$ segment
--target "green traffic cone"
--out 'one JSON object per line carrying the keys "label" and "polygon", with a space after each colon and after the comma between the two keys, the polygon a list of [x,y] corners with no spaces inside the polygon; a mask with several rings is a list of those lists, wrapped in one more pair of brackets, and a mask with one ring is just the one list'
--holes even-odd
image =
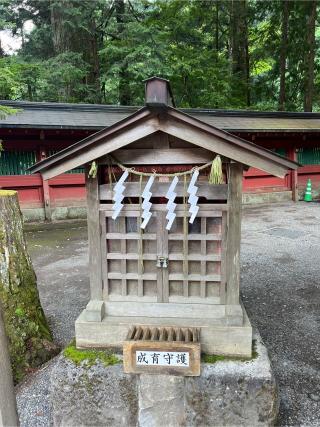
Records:
{"label": "green traffic cone", "polygon": [[311,179],[308,179],[305,192],[304,199],[305,202],[311,202],[312,200],[312,188]]}

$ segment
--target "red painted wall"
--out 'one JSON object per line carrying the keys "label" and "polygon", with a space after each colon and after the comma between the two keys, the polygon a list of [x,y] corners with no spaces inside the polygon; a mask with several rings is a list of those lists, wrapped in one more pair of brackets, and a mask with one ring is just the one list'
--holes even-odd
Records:
{"label": "red painted wall", "polygon": [[[64,174],[55,178],[48,180],[50,197],[51,203],[51,207],[66,206],[78,206],[84,204],[85,197],[84,174]],[[44,199],[43,194],[42,179],[39,173],[34,175],[22,175],[0,176],[0,188],[10,189],[18,191],[19,202],[20,202],[22,208],[36,208],[43,207]]]}
{"label": "red painted wall", "polygon": [[[85,191],[84,174],[64,174],[55,178],[48,180],[51,203],[51,208],[62,206],[82,206],[85,202]],[[19,200],[22,208],[38,208],[43,207],[44,200],[42,186],[42,178],[39,174],[23,176],[22,175],[14,176],[0,176],[0,188],[13,189],[18,191]],[[290,190],[290,175],[288,174],[282,179],[271,176],[264,172],[256,169],[250,168],[244,175],[243,186],[245,192],[264,192]],[[298,185],[300,190],[304,189],[308,178],[312,179],[313,188],[320,187],[320,165],[314,165],[312,166],[305,166],[298,169]]]}
{"label": "red painted wall", "polygon": [[[0,129],[0,137],[3,141],[5,150],[35,150],[39,160],[44,154],[49,154],[52,150],[57,151],[70,145],[94,132],[93,131],[83,130],[74,131],[66,130],[48,130],[42,131],[38,129]],[[51,208],[62,206],[80,206],[85,204],[84,174],[64,174],[48,181]],[[44,206],[43,183],[41,176],[37,175],[22,175],[0,176],[0,188],[17,190],[22,208],[39,208]],[[294,154],[294,147],[319,146],[319,138],[315,133],[308,135],[289,135],[284,133],[276,135],[257,134],[255,135],[239,133],[239,136],[252,141],[267,148],[285,148]],[[263,192],[291,190],[291,177],[290,171],[283,180],[254,168],[250,168],[244,175],[243,187],[245,192]],[[312,179],[313,188],[320,187],[320,164],[298,168],[298,189],[304,189],[308,178]]]}
{"label": "red painted wall", "polygon": [[290,177],[289,173],[283,178],[279,178],[272,176],[265,172],[255,168],[251,168],[246,172],[244,173],[243,188],[244,192],[258,192],[277,191],[290,190]]}

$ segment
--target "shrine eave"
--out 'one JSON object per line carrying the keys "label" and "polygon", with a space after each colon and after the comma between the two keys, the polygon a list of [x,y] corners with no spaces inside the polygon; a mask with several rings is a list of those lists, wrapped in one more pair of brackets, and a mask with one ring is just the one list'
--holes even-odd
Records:
{"label": "shrine eave", "polygon": [[259,168],[276,176],[284,176],[288,169],[296,169],[298,164],[282,157],[253,143],[236,136],[193,117],[172,107],[167,106],[160,111],[154,108],[144,107],[136,112],[112,125],[99,131],[40,162],[30,168],[30,172],[41,172],[45,179],[51,178],[68,170],[91,162],[118,149],[147,136],[160,131],[181,139],[202,148],[246,165]]}

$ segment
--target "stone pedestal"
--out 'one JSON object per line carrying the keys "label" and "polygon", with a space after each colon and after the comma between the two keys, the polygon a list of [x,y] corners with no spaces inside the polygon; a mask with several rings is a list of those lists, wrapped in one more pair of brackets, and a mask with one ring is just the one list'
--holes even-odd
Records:
{"label": "stone pedestal", "polygon": [[51,380],[51,396],[55,426],[139,426],[143,427],[182,426],[239,426],[268,426],[274,424],[278,409],[278,401],[277,388],[266,349],[258,337],[256,343],[257,357],[249,361],[223,360],[213,364],[202,363],[200,377],[184,377],[160,375],[138,375],[124,374],[122,364],[106,367],[99,361],[90,367],[78,366],[61,355],[52,375]]}
{"label": "stone pedestal", "polygon": [[[106,306],[106,315],[104,316],[100,305],[101,301],[91,301],[75,322],[76,342],[78,348],[94,348],[98,347],[107,348],[121,348],[131,326],[136,325],[163,327],[196,327],[201,329],[200,337],[201,343],[201,350],[209,354],[220,354],[231,356],[249,357],[251,354],[252,332],[252,326],[245,310],[241,305],[223,306],[217,306],[216,309],[221,313],[221,318],[207,318],[204,312],[202,319],[190,318],[187,315],[182,318],[175,318],[171,317],[167,318],[155,315],[150,317],[122,316],[120,317],[108,315],[110,304]],[[209,309],[214,311],[214,304]],[[169,303],[166,307],[172,309]]]}

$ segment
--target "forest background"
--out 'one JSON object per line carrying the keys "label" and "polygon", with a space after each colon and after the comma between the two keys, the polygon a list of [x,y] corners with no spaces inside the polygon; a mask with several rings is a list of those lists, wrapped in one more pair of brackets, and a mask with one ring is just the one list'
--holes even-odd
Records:
{"label": "forest background", "polygon": [[[0,99],[132,105],[142,105],[144,97],[142,81],[154,74],[169,79],[173,87],[177,106],[228,109],[284,110],[293,111],[320,111],[320,54],[319,50],[320,30],[318,19],[318,1],[284,0],[113,0],[0,0],[0,30],[8,30],[12,35],[21,37],[21,48],[9,55],[1,46],[1,32],[0,37]],[[26,24],[31,22],[32,30],[25,33]]]}

